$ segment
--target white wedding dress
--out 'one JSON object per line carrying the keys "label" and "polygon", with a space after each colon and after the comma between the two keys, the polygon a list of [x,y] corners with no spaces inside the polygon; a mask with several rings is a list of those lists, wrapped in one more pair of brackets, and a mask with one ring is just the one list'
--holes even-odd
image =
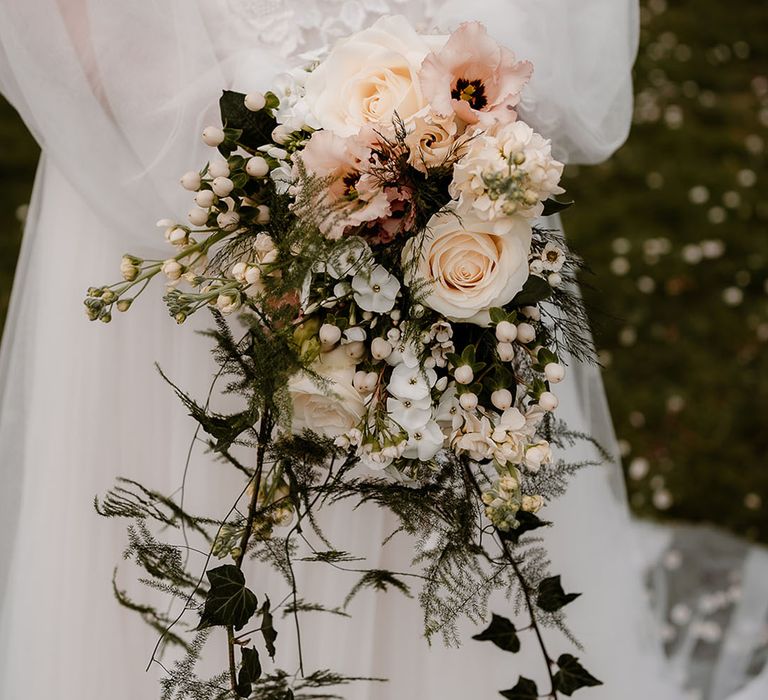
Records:
{"label": "white wedding dress", "polygon": [[[406,13],[420,28],[447,30],[463,19],[483,19],[492,34],[536,67],[522,110],[527,121],[554,141],[559,154],[570,162],[593,163],[608,157],[625,139],[631,116],[630,72],[637,41],[637,8],[633,0],[481,0],[477,2],[381,0],[164,0],[159,3],[100,0],[4,0],[0,4],[0,90],[16,106],[43,149],[0,359],[0,699],[147,700],[158,696],[158,668],[142,673],[156,638],[137,616],[116,605],[109,583],[125,542],[124,523],[99,519],[90,503],[123,474],[166,492],[177,489],[194,425],[152,366],[156,360],[180,386],[204,396],[212,369],[206,345],[188,326],[178,328],[150,289],[129,313],[106,326],[86,322],[81,300],[86,286],[115,279],[122,252],[163,254],[164,244],[153,223],[161,217],[180,216],[189,208],[189,196],[176,185],[179,175],[209,157],[198,137],[203,125],[216,122],[216,103],[220,89],[262,90],[302,52],[313,50],[388,13]],[[653,616],[649,613],[618,465],[583,470],[564,497],[546,512],[557,524],[546,539],[566,588],[586,594],[567,609],[569,622],[584,645],[583,662],[606,685],[580,692],[596,700],[661,700],[684,697],[667,676]],[[519,672],[541,680],[543,669],[530,639],[517,657],[469,640],[459,651],[422,641],[418,603],[393,592],[360,594],[351,605],[352,620],[318,615],[304,619],[304,659],[307,670],[328,667],[353,674],[391,678],[388,683],[358,683],[341,691],[349,700],[491,698],[515,683]],[[393,523],[379,511],[352,512],[340,506],[325,517],[329,533],[344,548],[369,555],[369,565],[385,567],[407,560],[410,545],[402,538],[380,548]],[[613,450],[615,443],[599,377],[595,369],[575,365],[559,390],[563,418]],[[187,504],[227,503],[238,484],[199,449],[192,458]],[[316,563],[297,571],[307,598],[338,603],[354,580]],[[291,622],[279,618],[278,662],[292,672]],[[276,576],[259,572],[257,591],[279,601],[286,591]],[[556,633],[547,636],[555,654],[574,649]],[[142,592],[126,570],[118,582],[138,597]],[[757,680],[738,700],[763,698]],[[510,604],[501,598],[491,608],[511,615]]]}

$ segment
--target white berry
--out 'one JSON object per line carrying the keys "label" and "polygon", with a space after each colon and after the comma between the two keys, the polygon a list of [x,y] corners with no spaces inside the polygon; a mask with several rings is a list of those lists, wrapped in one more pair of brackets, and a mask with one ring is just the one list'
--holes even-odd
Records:
{"label": "white berry", "polygon": [[233,181],[226,177],[216,177],[212,183],[213,192],[220,197],[226,197],[231,193],[234,187]]}
{"label": "white berry", "polygon": [[454,373],[454,377],[456,381],[460,384],[464,385],[468,384],[472,382],[474,378],[474,374],[472,368],[468,365],[461,365],[455,369]]}
{"label": "white berry", "polygon": [[499,342],[497,345],[497,352],[499,359],[503,362],[511,362],[514,358],[514,346],[509,342]]}
{"label": "white berry", "polygon": [[259,92],[256,92],[245,95],[244,102],[246,108],[251,111],[257,112],[263,109],[266,104],[265,96]]}
{"label": "white berry", "polygon": [[221,177],[229,177],[230,173],[228,162],[222,159],[217,159],[217,160],[210,162],[208,166],[208,172],[212,178]]}
{"label": "white berry", "polygon": [[513,398],[511,392],[507,389],[500,389],[493,392],[491,396],[491,402],[496,408],[503,411],[509,408],[512,404]]}
{"label": "white berry", "polygon": [[183,188],[190,191],[196,191],[200,188],[201,180],[199,173],[195,171],[190,171],[181,176],[180,182]]}
{"label": "white berry", "polygon": [[287,143],[291,133],[290,129],[284,125],[279,125],[274,128],[271,135],[274,142],[280,145]]}
{"label": "white berry", "polygon": [[247,161],[245,169],[248,175],[255,178],[261,178],[266,176],[269,172],[269,166],[266,160],[260,156],[254,156]]}
{"label": "white berry", "polygon": [[535,339],[536,335],[534,327],[530,324],[524,322],[517,326],[517,337],[518,341],[524,344],[530,343]]}
{"label": "white berry", "polygon": [[551,273],[548,277],[548,282],[550,286],[554,288],[559,286],[562,282],[562,276],[558,273]]}
{"label": "white berry", "polygon": [[196,207],[189,211],[188,215],[188,219],[190,223],[194,226],[203,226],[207,221],[209,213],[207,209]]}
{"label": "white berry", "polygon": [[459,398],[459,402],[462,408],[468,411],[473,410],[477,407],[478,403],[478,398],[476,394],[472,393],[463,393]]}
{"label": "white berry", "polygon": [[330,348],[336,345],[341,338],[342,332],[340,328],[332,324],[327,323],[322,325],[319,331],[319,338],[323,348]]}
{"label": "white berry", "polygon": [[209,208],[213,205],[215,198],[215,193],[211,190],[201,190],[195,195],[194,200],[199,207],[205,208]]}
{"label": "white berry", "polygon": [[552,362],[546,365],[544,369],[545,376],[550,383],[559,383],[565,377],[565,369],[560,363]]}
{"label": "white berry", "polygon": [[501,342],[505,342],[512,343],[517,337],[517,327],[508,321],[500,321],[496,327],[496,338]]}
{"label": "white berry", "polygon": [[379,360],[384,360],[391,355],[393,348],[392,344],[388,340],[378,337],[380,338],[374,338],[371,343],[371,354],[374,359]]}
{"label": "white berry", "polygon": [[223,143],[225,139],[224,131],[220,128],[213,126],[207,126],[202,133],[202,138],[205,144],[211,147],[216,147]]}
{"label": "white berry", "polygon": [[526,306],[521,309],[522,314],[528,318],[534,321],[540,321],[541,315],[539,308],[535,306]]}
{"label": "white berry", "polygon": [[549,392],[543,392],[539,398],[539,404],[543,410],[551,412],[555,410],[558,406],[559,402],[557,398],[553,393]]}

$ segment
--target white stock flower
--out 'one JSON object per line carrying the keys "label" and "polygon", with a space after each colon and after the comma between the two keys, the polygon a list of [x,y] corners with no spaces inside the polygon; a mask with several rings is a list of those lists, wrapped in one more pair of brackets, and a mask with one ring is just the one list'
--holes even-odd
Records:
{"label": "white stock flower", "polygon": [[403,453],[403,457],[410,459],[417,459],[421,461],[428,461],[435,457],[444,444],[445,437],[440,427],[435,421],[431,420],[426,425],[409,431],[409,436],[407,444]]}
{"label": "white stock flower", "polygon": [[388,392],[397,398],[403,400],[419,401],[429,397],[431,389],[437,380],[437,375],[433,369],[423,369],[419,366],[411,367],[404,363],[396,365],[388,382]]}
{"label": "white stock flower", "polygon": [[471,211],[484,220],[491,220],[503,216],[520,215],[529,219],[541,215],[543,208],[542,202],[551,196],[565,191],[558,185],[564,165],[552,158],[550,142],[534,131],[525,122],[515,121],[504,126],[494,128],[487,132],[478,134],[470,141],[466,153],[455,166],[452,181],[449,189],[452,196],[458,199],[458,210],[463,213]]}
{"label": "white stock flower", "polygon": [[495,445],[491,437],[493,427],[488,417],[465,414],[465,419],[463,425],[453,433],[451,443],[454,450],[457,454],[466,454],[475,461],[485,460],[492,456]]}
{"label": "white stock flower", "polygon": [[322,354],[311,369],[326,381],[322,384],[305,372],[299,372],[289,379],[288,389],[293,405],[292,429],[294,433],[301,433],[305,428],[330,438],[346,435],[359,424],[365,413],[364,398],[354,387],[352,382],[356,364],[340,347],[330,352]]}
{"label": "white stock flower", "polygon": [[406,121],[426,106],[421,90],[418,75],[423,60],[429,51],[446,38],[424,37],[419,35],[403,16],[388,16],[380,19],[369,28],[338,41],[327,56],[303,81],[304,100],[317,123],[323,128],[342,136],[352,136],[367,124],[391,126],[394,114]]}
{"label": "white stock flower", "polygon": [[489,308],[506,305],[521,289],[528,277],[528,259],[531,241],[531,228],[524,220],[506,218],[493,222],[486,222],[471,216],[460,219],[449,214],[432,217],[428,225],[429,232],[421,243],[412,238],[403,249],[403,262],[408,264],[414,255],[420,253],[417,262],[406,265],[406,283],[425,282],[424,304],[451,320],[486,326],[490,323]]}
{"label": "white stock flower", "polygon": [[355,301],[362,310],[380,313],[390,312],[394,307],[396,298],[400,288],[400,283],[396,277],[392,275],[381,265],[377,265],[369,272],[358,272],[352,279],[352,287]]}

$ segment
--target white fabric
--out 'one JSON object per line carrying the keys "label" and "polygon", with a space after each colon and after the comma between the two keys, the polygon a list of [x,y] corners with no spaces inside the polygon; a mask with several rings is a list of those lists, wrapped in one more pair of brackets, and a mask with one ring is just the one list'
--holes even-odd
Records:
{"label": "white fabric", "polygon": [[[124,542],[121,523],[101,522],[89,507],[93,496],[104,492],[118,475],[128,475],[165,491],[177,487],[193,426],[152,368],[156,360],[183,386],[202,397],[212,370],[205,346],[189,327],[178,329],[151,293],[110,327],[86,323],[80,303],[85,286],[115,276],[121,252],[163,251],[153,221],[185,212],[190,200],[175,184],[178,176],[207,157],[197,135],[205,124],[214,122],[220,89],[265,89],[296,53],[316,48],[384,13],[402,11],[422,27],[448,28],[461,19],[483,18],[497,38],[536,64],[536,74],[523,107],[528,119],[557,143],[561,154],[574,163],[606,158],[625,138],[631,107],[630,69],[638,34],[633,0],[501,0],[464,3],[384,1],[169,0],[135,3],[113,0],[3,0],[0,4],[0,89],[16,106],[44,150],[24,242],[0,364],[0,698],[95,700],[107,691],[113,700],[156,697],[155,674],[141,674],[155,635],[113,601],[108,581]],[[586,470],[549,513],[559,524],[547,540],[567,586],[587,594],[571,607],[569,618],[586,647],[586,665],[607,684],[590,692],[593,699],[665,699],[678,695],[663,679],[659,650],[646,610],[618,466]],[[350,699],[488,697],[514,684],[518,669],[536,676],[525,653],[516,658],[469,643],[463,650],[428,649],[421,639],[418,605],[396,594],[360,596],[353,604],[354,622],[306,620],[307,667],[328,666],[363,675],[393,677],[389,685],[356,685],[345,694]],[[559,391],[564,418],[615,448],[599,377],[593,369],[575,368]],[[398,540],[382,551],[378,544],[391,525],[380,512],[350,513],[338,507],[328,518],[329,531],[353,551],[369,553],[372,566],[407,558],[408,544]],[[190,475],[188,502],[224,502],[235,487],[205,455],[195,454]],[[300,572],[300,586],[338,601],[340,582],[328,567],[316,565]],[[274,601],[283,598],[275,577],[262,582]],[[290,649],[288,623],[281,623],[282,649]],[[504,613],[509,605],[500,600],[493,608]],[[558,652],[571,646],[556,636]]]}

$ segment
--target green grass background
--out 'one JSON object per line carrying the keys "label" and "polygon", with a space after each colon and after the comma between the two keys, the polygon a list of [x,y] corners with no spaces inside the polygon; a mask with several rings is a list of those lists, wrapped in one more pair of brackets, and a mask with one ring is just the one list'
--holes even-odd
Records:
{"label": "green grass background", "polygon": [[[589,262],[594,273],[585,278],[585,297],[591,308],[608,394],[623,452],[631,502],[637,513],[662,518],[715,522],[743,536],[768,542],[768,245],[768,191],[765,172],[768,111],[768,5],[748,0],[720,3],[709,0],[643,0],[641,50],[635,72],[636,107],[633,132],[625,146],[606,164],[590,168],[568,168],[566,186],[577,205],[566,213],[565,222],[572,244]],[[21,230],[16,209],[28,202],[38,150],[11,108],[0,102],[0,318],[7,307]]]}

